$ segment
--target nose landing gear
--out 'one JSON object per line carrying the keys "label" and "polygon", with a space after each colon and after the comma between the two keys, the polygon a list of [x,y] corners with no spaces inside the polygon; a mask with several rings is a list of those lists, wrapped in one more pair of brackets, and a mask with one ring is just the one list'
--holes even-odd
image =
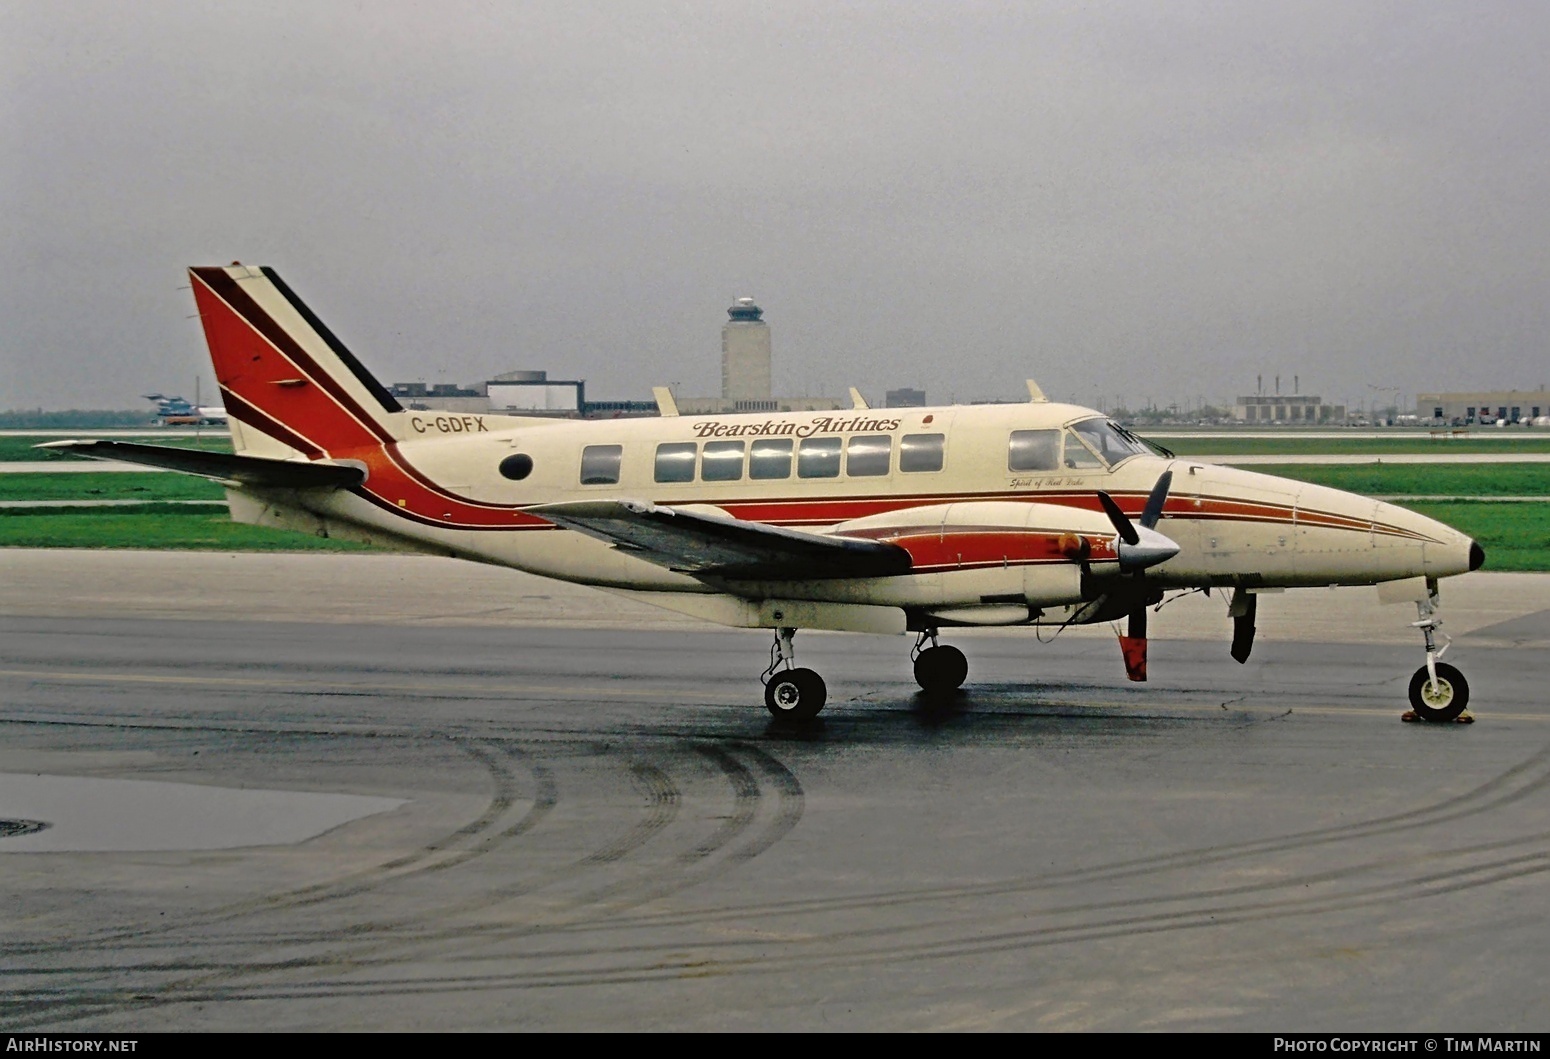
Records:
{"label": "nose landing gear", "polygon": [[765,705],[776,720],[793,721],[807,721],[817,717],[826,703],[826,685],[820,675],[811,669],[794,667],[794,640],[796,629],[783,627],[776,630],[770,665],[761,676],[765,686]]}
{"label": "nose landing gear", "polygon": [[1435,582],[1429,582],[1427,598],[1417,601],[1418,620],[1411,625],[1422,630],[1426,649],[1426,663],[1414,673],[1409,684],[1408,695],[1412,709],[1401,716],[1404,721],[1412,721],[1472,723],[1473,717],[1464,712],[1469,702],[1469,686],[1462,673],[1456,667],[1439,661],[1451,641],[1440,649],[1436,647],[1435,636],[1443,621],[1435,615],[1440,601]]}

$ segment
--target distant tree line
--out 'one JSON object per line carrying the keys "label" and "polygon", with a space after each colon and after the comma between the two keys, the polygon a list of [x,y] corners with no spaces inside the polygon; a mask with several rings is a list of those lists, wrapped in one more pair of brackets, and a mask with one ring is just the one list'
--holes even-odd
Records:
{"label": "distant tree line", "polygon": [[89,410],[75,409],[60,411],[32,410],[0,411],[0,429],[61,429],[142,427],[152,425],[152,417],[146,410]]}

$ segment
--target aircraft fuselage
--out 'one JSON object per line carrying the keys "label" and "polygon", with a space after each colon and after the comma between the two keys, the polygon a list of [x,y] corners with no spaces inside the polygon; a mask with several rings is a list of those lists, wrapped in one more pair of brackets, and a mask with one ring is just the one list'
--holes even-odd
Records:
{"label": "aircraft fuselage", "polygon": [[[1470,570],[1470,539],[1435,520],[1357,494],[1141,450],[1093,409],[1043,402],[1029,404],[577,421],[413,411],[399,413],[404,441],[329,452],[334,461],[365,464],[369,478],[357,491],[268,497],[262,507],[234,495],[235,517],[277,525],[317,517],[315,531],[376,537],[575,582],[645,592],[711,593],[911,608],[984,608],[985,624],[1019,597],[1031,607],[1070,605],[1093,593],[1061,537],[1086,539],[1088,574],[1103,577],[1115,534],[1096,497],[1104,489],[1132,516],[1162,473],[1174,473],[1159,529],[1180,546],[1178,554],[1145,573],[1157,588],[1358,585],[1415,577],[1438,578]],[[893,577],[717,584],[635,558],[625,549],[556,527],[525,508],[602,497],[623,498],[789,528],[894,541],[911,550],[915,569]]]}

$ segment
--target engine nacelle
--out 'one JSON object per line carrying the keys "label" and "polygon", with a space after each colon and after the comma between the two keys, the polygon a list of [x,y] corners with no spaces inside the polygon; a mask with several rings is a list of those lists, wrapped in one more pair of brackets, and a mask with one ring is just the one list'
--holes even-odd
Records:
{"label": "engine nacelle", "polygon": [[1118,563],[1113,527],[1102,513],[1049,504],[996,501],[975,501],[904,509],[842,523],[832,533],[886,541],[908,550],[912,560],[912,576],[936,578],[936,611],[946,622],[966,624],[1013,624],[1019,606],[1032,610],[1084,601],[1083,570]]}

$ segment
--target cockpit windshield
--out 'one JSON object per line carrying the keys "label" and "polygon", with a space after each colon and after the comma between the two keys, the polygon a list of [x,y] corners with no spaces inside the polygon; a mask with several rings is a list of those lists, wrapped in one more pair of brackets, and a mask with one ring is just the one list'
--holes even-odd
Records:
{"label": "cockpit windshield", "polygon": [[1109,420],[1101,418],[1092,418],[1071,425],[1069,429],[1085,442],[1108,466],[1112,467],[1133,456],[1150,453],[1150,449],[1133,434]]}

